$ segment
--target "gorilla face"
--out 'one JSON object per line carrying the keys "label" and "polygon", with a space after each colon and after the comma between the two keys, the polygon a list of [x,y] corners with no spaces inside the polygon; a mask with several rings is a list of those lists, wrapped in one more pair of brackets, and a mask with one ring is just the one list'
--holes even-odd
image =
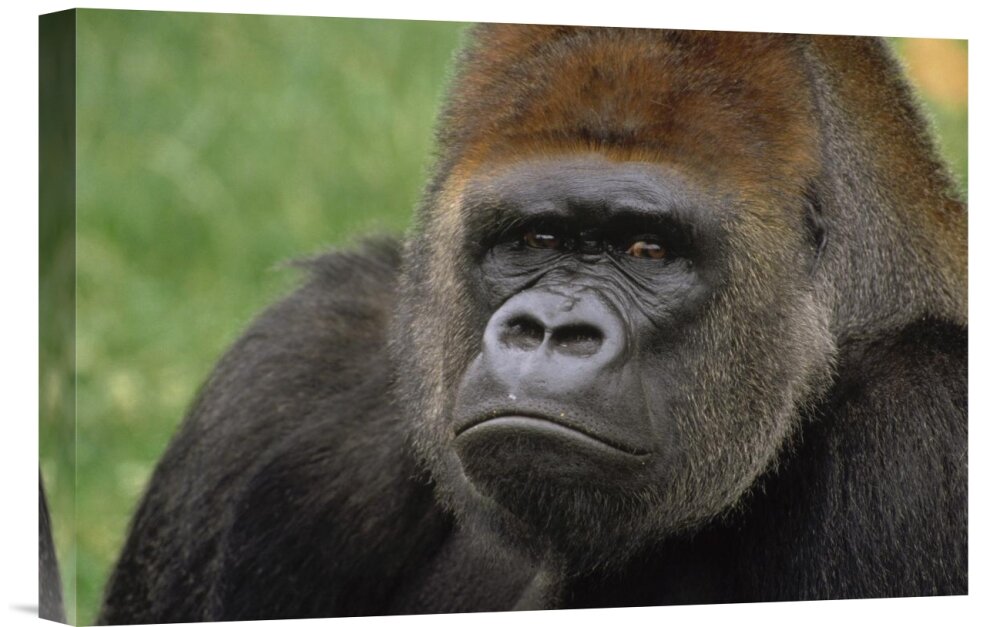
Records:
{"label": "gorilla face", "polygon": [[456,214],[442,216],[411,242],[409,274],[396,341],[403,354],[422,356],[407,366],[410,377],[432,384],[402,388],[409,397],[419,397],[416,442],[443,498],[466,525],[502,535],[537,554],[572,561],[562,567],[581,571],[622,561],[657,539],[701,523],[732,505],[774,458],[813,392],[823,388],[833,348],[824,316],[814,304],[808,276],[813,254],[803,204],[788,208],[786,222],[760,226],[753,206],[732,191],[698,188],[676,168],[658,164],[617,160],[595,153],[552,156],[486,167],[466,178],[448,206]]}

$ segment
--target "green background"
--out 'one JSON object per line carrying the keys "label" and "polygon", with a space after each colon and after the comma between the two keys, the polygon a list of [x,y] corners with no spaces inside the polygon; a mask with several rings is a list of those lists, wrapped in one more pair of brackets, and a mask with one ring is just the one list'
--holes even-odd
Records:
{"label": "green background", "polygon": [[[447,23],[85,10],[78,12],[77,221],[77,454],[75,561],[72,528],[74,489],[72,460],[61,460],[44,423],[63,399],[44,385],[58,377],[43,374],[41,464],[51,502],[69,619],[83,625],[94,621],[104,581],[122,543],[128,521],[152,469],[197,390],[218,357],[262,307],[293,287],[299,275],[283,262],[350,241],[359,233],[404,231],[432,161],[433,123],[463,25]],[[965,189],[966,118],[964,104],[932,102],[946,150]]]}

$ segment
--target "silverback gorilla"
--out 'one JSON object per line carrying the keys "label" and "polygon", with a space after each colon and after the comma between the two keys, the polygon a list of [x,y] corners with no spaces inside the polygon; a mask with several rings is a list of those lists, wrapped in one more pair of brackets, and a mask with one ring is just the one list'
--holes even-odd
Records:
{"label": "silverback gorilla", "polygon": [[439,124],[439,161],[406,244],[383,238],[309,261],[310,278],[299,290],[264,313],[219,363],[155,472],[107,589],[100,622],[128,623],[959,594],[967,591],[967,216],[899,69],[883,41],[863,38],[500,25],[473,28]]}

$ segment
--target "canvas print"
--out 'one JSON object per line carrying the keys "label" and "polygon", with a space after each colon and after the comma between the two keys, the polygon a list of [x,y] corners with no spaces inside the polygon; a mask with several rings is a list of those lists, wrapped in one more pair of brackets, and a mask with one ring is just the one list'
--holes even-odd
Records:
{"label": "canvas print", "polygon": [[42,16],[40,613],[73,624],[126,624],[950,595],[967,594],[967,226],[965,158],[966,46],[962,41],[512,24],[467,24],[294,17],[81,10]]}

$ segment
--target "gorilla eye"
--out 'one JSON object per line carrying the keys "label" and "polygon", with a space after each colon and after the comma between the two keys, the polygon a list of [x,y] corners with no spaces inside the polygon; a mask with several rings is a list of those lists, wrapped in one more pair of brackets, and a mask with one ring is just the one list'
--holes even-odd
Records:
{"label": "gorilla eye", "polygon": [[666,248],[657,241],[653,239],[640,239],[631,243],[625,252],[632,257],[643,258],[658,260],[666,258]]}
{"label": "gorilla eye", "polygon": [[524,242],[528,247],[538,249],[546,249],[551,250],[559,248],[562,243],[559,237],[551,233],[542,232],[531,230],[526,233],[523,237]]}

